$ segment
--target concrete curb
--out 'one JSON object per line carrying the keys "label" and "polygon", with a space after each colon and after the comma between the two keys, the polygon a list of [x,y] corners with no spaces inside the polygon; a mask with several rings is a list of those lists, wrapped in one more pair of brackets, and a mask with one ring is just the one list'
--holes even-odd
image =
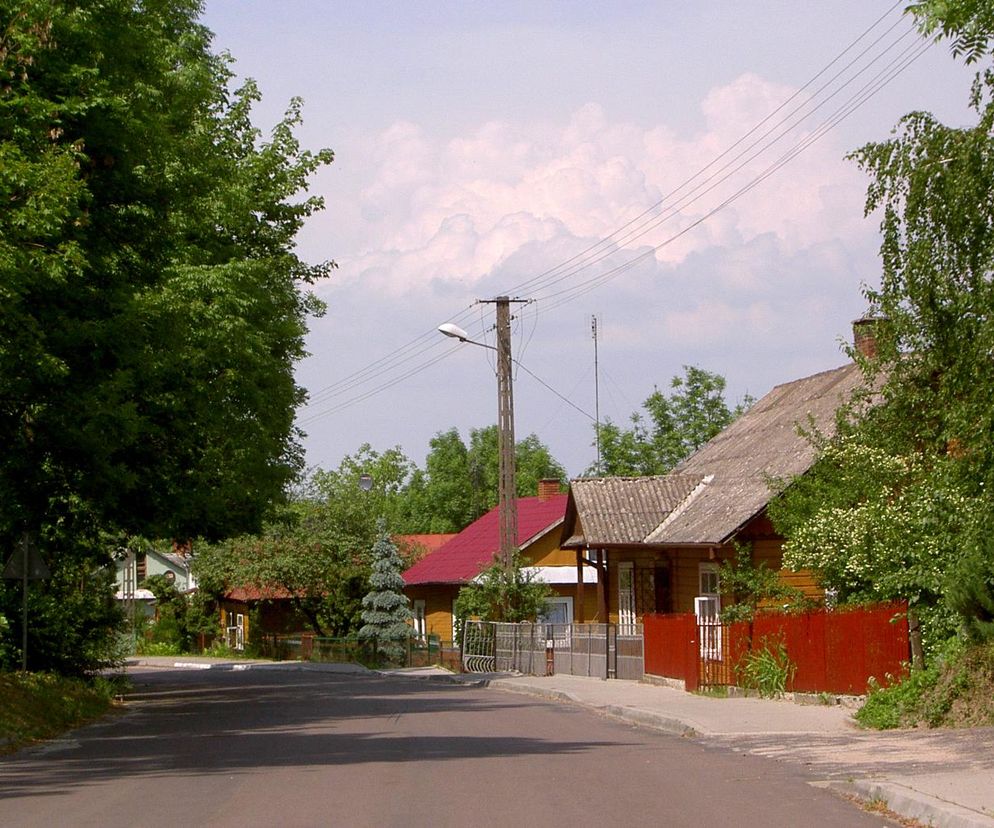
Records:
{"label": "concrete curb", "polygon": [[823,787],[857,797],[866,801],[882,801],[888,809],[901,816],[914,819],[937,828],[993,828],[994,818],[957,804],[915,790],[904,785],[888,781],[855,780],[826,782]]}
{"label": "concrete curb", "polygon": [[493,687],[498,689],[542,699],[569,703],[623,722],[651,728],[669,734],[687,738],[695,738],[701,735],[696,728],[680,720],[637,708],[615,705],[596,705],[588,703],[568,692],[551,690],[532,686],[507,682],[500,679],[492,679],[483,681],[483,686]]}
{"label": "concrete curb", "polygon": [[663,716],[652,712],[629,707],[612,706],[597,708],[590,708],[620,720],[685,738],[697,738],[701,736],[699,730],[683,721],[675,718]]}
{"label": "concrete curb", "polygon": [[374,672],[359,664],[301,662],[295,661],[274,662],[192,661],[151,661],[140,659],[126,661],[126,667],[139,667],[169,669],[200,670],[229,671],[267,670],[295,672],[307,671],[346,674],[369,674]]}

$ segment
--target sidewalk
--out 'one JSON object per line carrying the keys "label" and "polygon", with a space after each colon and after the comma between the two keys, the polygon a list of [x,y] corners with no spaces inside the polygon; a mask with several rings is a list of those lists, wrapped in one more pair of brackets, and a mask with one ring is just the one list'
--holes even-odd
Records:
{"label": "sidewalk", "polygon": [[865,800],[883,800],[894,813],[931,825],[952,828],[994,827],[994,729],[899,731],[867,731],[858,729],[848,708],[752,698],[711,698],[666,687],[625,680],[606,680],[567,676],[537,677],[498,674],[459,675],[423,670],[394,673],[495,688],[575,704],[622,721],[782,761],[803,765],[819,781],[814,784],[859,796]]}

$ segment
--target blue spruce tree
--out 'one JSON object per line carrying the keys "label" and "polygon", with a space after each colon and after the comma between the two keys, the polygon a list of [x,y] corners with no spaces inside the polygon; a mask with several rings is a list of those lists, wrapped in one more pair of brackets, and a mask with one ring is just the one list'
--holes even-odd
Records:
{"label": "blue spruce tree", "polygon": [[370,591],[363,597],[361,618],[363,622],[358,634],[360,640],[375,640],[380,651],[392,662],[399,662],[403,656],[404,650],[403,644],[411,634],[410,620],[411,614],[407,597],[403,595],[404,582],[401,573],[403,562],[394,544],[386,531],[385,522],[381,519],[378,525],[379,537],[372,549],[373,554],[372,573],[370,577]]}

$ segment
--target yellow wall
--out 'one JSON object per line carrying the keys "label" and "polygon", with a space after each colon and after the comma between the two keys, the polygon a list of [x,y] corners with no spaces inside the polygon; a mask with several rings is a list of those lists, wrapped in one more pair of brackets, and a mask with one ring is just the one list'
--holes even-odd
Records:
{"label": "yellow wall", "polygon": [[412,602],[417,599],[425,600],[426,632],[430,635],[437,635],[442,642],[444,646],[451,645],[453,637],[452,632],[452,602],[458,594],[459,585],[420,585],[405,587],[404,592]]}
{"label": "yellow wall", "polygon": [[571,565],[575,567],[575,551],[560,549],[558,543],[560,535],[559,527],[557,527],[533,543],[522,550],[523,566],[550,566]]}
{"label": "yellow wall", "polygon": [[794,571],[782,568],[782,540],[776,539],[754,541],[753,546],[753,561],[757,566],[761,561],[766,563],[767,568],[779,570],[779,579],[782,584],[798,589],[808,598],[818,601],[824,600],[824,590],[820,585],[816,574],[810,570]]}
{"label": "yellow wall", "polygon": [[[459,585],[420,585],[405,587],[404,592],[411,601],[421,599],[426,601],[426,630],[428,634],[438,635],[443,642],[450,642],[452,638],[452,602],[458,594]],[[574,576],[576,571],[576,554],[574,550],[564,550],[559,547],[560,531],[557,527],[522,550],[522,565],[527,566],[569,566]],[[585,584],[584,621],[589,622],[597,620],[596,584]],[[577,591],[575,584],[552,585],[553,592],[558,595],[572,597],[573,603],[574,620],[578,617]]]}

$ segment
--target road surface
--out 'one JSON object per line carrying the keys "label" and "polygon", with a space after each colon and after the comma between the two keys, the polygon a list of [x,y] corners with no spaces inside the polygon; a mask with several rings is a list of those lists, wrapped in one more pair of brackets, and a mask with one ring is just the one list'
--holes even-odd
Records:
{"label": "road surface", "polygon": [[244,671],[149,669],[132,671],[135,689],[121,713],[55,741],[0,759],[0,826],[368,826],[716,826],[881,826],[886,821],[809,784],[802,768],[625,725],[580,709],[497,691],[415,679],[293,670]]}

